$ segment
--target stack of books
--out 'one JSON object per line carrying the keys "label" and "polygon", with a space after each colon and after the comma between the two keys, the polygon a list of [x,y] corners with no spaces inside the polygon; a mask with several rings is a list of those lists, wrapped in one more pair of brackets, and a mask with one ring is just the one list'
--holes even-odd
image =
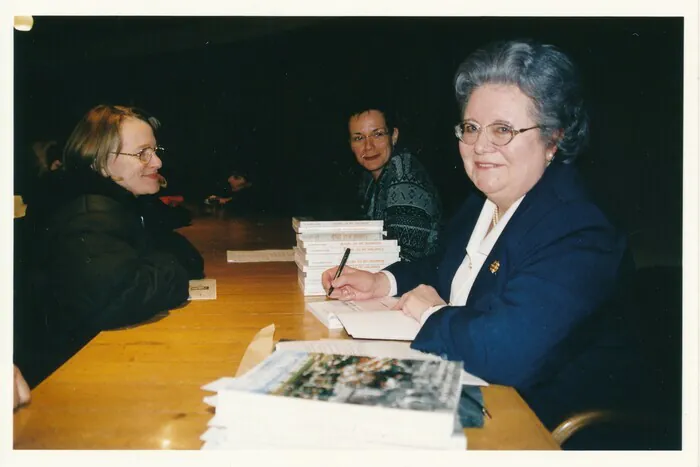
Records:
{"label": "stack of books", "polygon": [[222,378],[202,387],[217,394],[205,397],[205,402],[215,407],[215,414],[201,438],[204,442],[203,449],[314,448],[460,449],[466,449],[467,442],[458,417],[458,407],[461,391],[461,363],[449,361],[315,353],[295,350],[278,350],[243,376],[236,378]]}
{"label": "stack of books", "polygon": [[376,272],[399,260],[400,248],[396,240],[384,239],[383,220],[375,220],[315,221],[307,218],[295,217],[291,221],[296,234],[296,245],[294,249],[294,259],[298,267],[298,280],[305,296],[325,295],[321,280],[322,273],[329,268],[338,266],[347,247],[351,250],[346,265],[355,268]]}

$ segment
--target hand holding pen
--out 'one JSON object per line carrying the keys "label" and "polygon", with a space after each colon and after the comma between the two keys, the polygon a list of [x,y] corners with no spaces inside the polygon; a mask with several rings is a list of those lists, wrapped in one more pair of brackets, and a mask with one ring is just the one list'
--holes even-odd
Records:
{"label": "hand holding pen", "polygon": [[[346,249],[340,263],[335,275],[333,279],[333,281],[339,277],[342,273],[343,269],[344,268],[350,253],[350,248],[346,248]],[[330,297],[334,289],[334,288],[331,281],[331,284],[329,288],[327,293],[327,297]]]}
{"label": "hand holding pen", "polygon": [[382,272],[375,273],[347,266],[343,268],[344,262],[338,269],[332,268],[325,271],[322,275],[322,282],[323,286],[327,291],[327,297],[330,297],[334,290],[339,289],[341,293],[335,298],[342,300],[365,300],[389,296],[388,295],[391,289],[391,284],[387,275]]}

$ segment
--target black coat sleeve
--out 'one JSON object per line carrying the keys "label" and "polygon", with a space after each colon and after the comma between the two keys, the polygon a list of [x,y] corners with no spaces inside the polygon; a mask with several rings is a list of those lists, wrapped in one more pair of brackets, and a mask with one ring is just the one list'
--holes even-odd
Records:
{"label": "black coat sleeve", "polygon": [[69,310],[75,319],[83,319],[100,329],[109,329],[138,323],[148,319],[160,312],[179,306],[188,299],[188,272],[172,253],[152,248],[143,248],[143,230],[136,224],[126,222],[125,217],[106,212],[84,212],[62,223],[60,231],[54,236],[50,264],[53,290],[62,310]]}
{"label": "black coat sleeve", "polygon": [[185,270],[189,279],[200,279],[204,277],[204,262],[202,256],[198,251],[185,237],[174,231],[163,231],[156,236],[154,242],[153,250],[174,256],[178,262]]}

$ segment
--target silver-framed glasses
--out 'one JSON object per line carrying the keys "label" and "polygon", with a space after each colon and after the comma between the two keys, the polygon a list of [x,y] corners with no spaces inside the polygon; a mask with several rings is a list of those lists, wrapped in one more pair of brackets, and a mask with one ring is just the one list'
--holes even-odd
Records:
{"label": "silver-framed glasses", "polygon": [[468,145],[474,145],[478,139],[479,134],[484,131],[489,142],[497,146],[504,146],[510,143],[513,139],[517,135],[536,128],[540,128],[539,124],[530,128],[516,129],[507,124],[498,122],[490,124],[483,128],[476,123],[468,120],[459,123],[454,127],[455,135],[459,140]]}

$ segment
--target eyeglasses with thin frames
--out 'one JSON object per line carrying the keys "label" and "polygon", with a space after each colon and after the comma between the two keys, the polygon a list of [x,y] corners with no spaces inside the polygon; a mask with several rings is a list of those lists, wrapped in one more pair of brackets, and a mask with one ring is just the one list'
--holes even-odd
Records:
{"label": "eyeglasses with thin frames", "polygon": [[360,135],[356,134],[351,136],[350,141],[351,145],[359,146],[364,145],[366,140],[371,140],[377,145],[386,143],[385,137],[389,135],[389,129],[376,129],[368,135]]}
{"label": "eyeglasses with thin frames", "polygon": [[156,155],[162,159],[165,149],[159,145],[155,147],[147,147],[136,153],[116,152],[112,152],[112,154],[125,155],[133,157],[137,157],[143,164],[148,164],[154,155]]}
{"label": "eyeglasses with thin frames", "polygon": [[467,121],[463,121],[454,126],[455,135],[459,140],[468,145],[474,145],[478,139],[479,134],[484,130],[488,141],[497,146],[504,146],[510,143],[513,139],[517,135],[536,128],[540,128],[540,125],[516,130],[509,125],[502,123],[493,123],[483,128],[473,122]]}

